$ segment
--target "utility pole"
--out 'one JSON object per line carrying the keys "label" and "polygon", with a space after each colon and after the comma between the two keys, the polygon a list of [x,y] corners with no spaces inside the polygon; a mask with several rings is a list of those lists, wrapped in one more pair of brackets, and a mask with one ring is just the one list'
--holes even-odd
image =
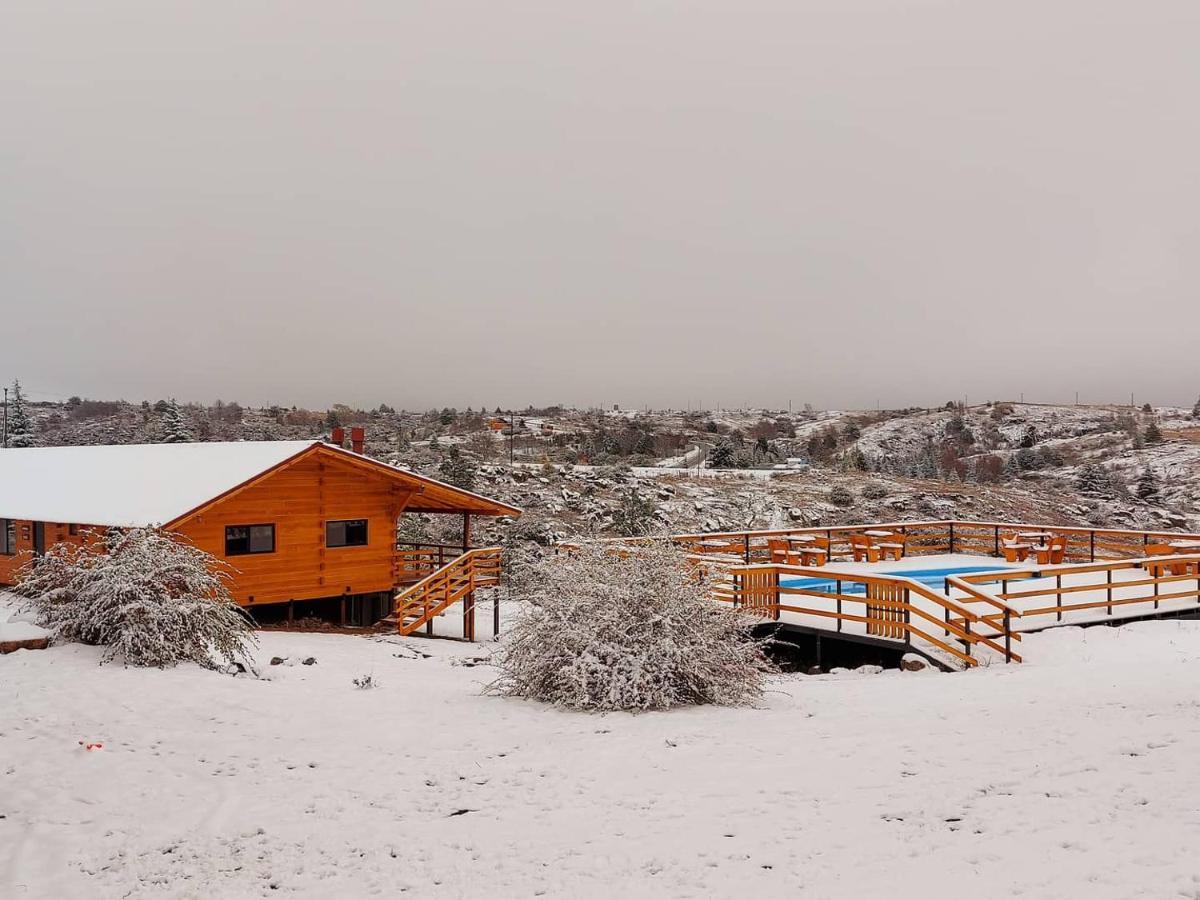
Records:
{"label": "utility pole", "polygon": [[510,437],[509,446],[510,468],[514,467],[514,452],[515,430],[515,412],[510,410]]}

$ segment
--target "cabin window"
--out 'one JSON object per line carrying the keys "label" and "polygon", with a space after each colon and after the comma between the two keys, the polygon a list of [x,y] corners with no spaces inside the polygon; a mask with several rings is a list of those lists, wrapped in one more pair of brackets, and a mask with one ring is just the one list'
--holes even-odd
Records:
{"label": "cabin window", "polygon": [[271,524],[227,526],[225,530],[225,556],[231,556],[264,553],[271,553],[275,551],[275,526]]}
{"label": "cabin window", "polygon": [[16,529],[15,522],[10,519],[0,519],[0,554],[7,555],[13,555],[17,552],[16,539]]}
{"label": "cabin window", "polygon": [[368,542],[368,524],[366,519],[358,519],[354,520],[326,521],[326,547],[340,547],[365,546]]}
{"label": "cabin window", "polygon": [[68,524],[68,532],[70,536],[79,536],[79,524]]}

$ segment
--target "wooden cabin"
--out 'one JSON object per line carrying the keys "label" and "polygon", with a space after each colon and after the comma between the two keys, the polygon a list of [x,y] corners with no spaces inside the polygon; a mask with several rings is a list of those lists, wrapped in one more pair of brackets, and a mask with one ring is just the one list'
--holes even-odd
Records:
{"label": "wooden cabin", "polygon": [[10,584],[29,553],[38,557],[59,541],[81,541],[106,528],[160,526],[179,534],[235,569],[231,592],[239,604],[256,607],[255,617],[269,620],[285,606],[288,616],[334,607],[360,625],[388,615],[395,590],[405,581],[402,551],[396,545],[396,523],[402,513],[448,514],[462,517],[464,546],[469,546],[472,516],[520,516],[515,507],[418,475],[320,441],[274,441],[0,449],[0,584]]}

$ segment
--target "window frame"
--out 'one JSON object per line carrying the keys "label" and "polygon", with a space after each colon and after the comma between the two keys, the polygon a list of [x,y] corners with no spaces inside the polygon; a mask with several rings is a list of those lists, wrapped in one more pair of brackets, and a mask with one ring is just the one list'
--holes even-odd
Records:
{"label": "window frame", "polygon": [[5,556],[13,556],[17,554],[16,546],[17,542],[16,519],[0,518],[0,555]]}
{"label": "window frame", "polygon": [[[259,555],[275,553],[277,549],[277,532],[275,523],[250,523],[226,525],[224,532],[224,548],[226,557]],[[269,528],[271,537],[270,549],[252,549],[252,541],[251,530],[257,528]],[[230,533],[231,529],[246,529],[247,533],[245,538],[247,550],[230,551]]]}
{"label": "window frame", "polygon": [[[370,531],[369,526],[369,518],[364,518],[336,520],[325,520],[325,545],[327,549],[339,549],[369,546]],[[352,523],[362,523],[362,542],[330,543],[330,526],[337,525],[343,526],[343,538],[349,534],[347,526]]]}

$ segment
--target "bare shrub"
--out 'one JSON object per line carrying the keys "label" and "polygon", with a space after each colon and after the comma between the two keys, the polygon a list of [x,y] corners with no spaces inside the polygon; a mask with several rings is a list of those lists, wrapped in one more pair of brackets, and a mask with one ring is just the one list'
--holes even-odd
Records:
{"label": "bare shrub", "polygon": [[41,624],[55,630],[60,639],[105,646],[102,663],[121,658],[126,665],[163,667],[187,660],[214,669],[214,656],[231,665],[246,657],[248,647],[254,644],[250,618],[233,602],[228,589],[229,567],[202,550],[160,530],[147,528],[86,535],[83,545],[58,542],[39,560],[29,562],[22,568],[16,591],[37,614]]}
{"label": "bare shrub", "polygon": [[502,675],[489,689],[500,694],[530,698],[579,710],[648,710],[695,704],[739,705],[752,703],[761,696],[765,676],[774,670],[760,642],[750,635],[752,620],[711,598],[711,587],[701,583],[681,551],[660,542],[621,557],[608,545],[587,544],[572,553],[542,553],[517,560],[513,572],[513,596],[524,604],[508,634],[498,660]]}

